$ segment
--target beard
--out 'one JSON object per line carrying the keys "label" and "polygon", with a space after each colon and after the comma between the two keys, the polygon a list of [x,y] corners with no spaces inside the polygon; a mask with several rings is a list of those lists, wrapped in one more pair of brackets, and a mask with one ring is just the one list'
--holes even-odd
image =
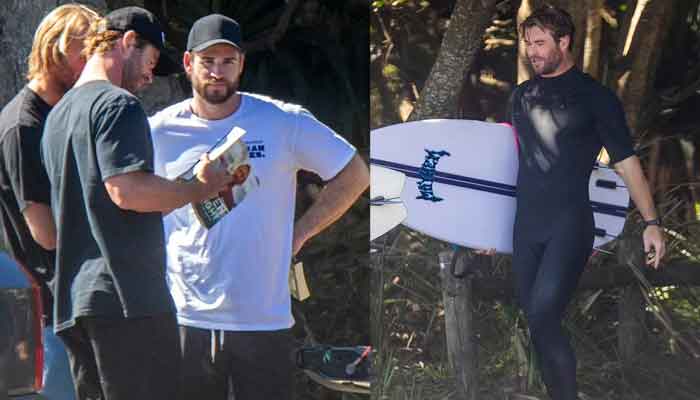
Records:
{"label": "beard", "polygon": [[122,72],[122,87],[134,95],[145,86],[146,79],[144,77],[144,72],[140,65],[140,52],[134,52],[134,54],[125,61]]}
{"label": "beard", "polygon": [[[208,81],[200,80],[191,76],[193,89],[200,96],[207,102],[211,104],[220,104],[224,103],[237,93],[239,85],[238,81],[217,80],[219,81]],[[213,87],[213,82],[217,82],[217,87]],[[218,85],[222,83],[224,85]]]}
{"label": "beard", "polygon": [[[544,57],[530,58],[530,64],[534,71],[538,75],[547,75],[552,73],[556,71],[561,64],[563,59],[563,53],[557,49],[553,50],[548,57]],[[536,66],[534,61],[539,61],[542,63]]]}

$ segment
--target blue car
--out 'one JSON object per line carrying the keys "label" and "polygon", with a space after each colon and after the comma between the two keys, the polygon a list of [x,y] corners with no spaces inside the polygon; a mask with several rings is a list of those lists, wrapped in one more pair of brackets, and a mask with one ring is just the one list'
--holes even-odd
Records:
{"label": "blue car", "polygon": [[52,328],[43,326],[42,321],[42,301],[39,287],[20,265],[4,253],[0,252],[0,399],[27,400],[41,399],[54,400],[71,400],[75,399],[68,359],[62,343],[52,332]]}

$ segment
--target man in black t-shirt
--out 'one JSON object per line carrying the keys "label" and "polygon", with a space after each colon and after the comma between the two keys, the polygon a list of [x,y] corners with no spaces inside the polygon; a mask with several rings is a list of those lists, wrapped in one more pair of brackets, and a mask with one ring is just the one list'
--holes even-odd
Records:
{"label": "man in black t-shirt", "polygon": [[29,59],[28,83],[4,108],[0,114],[0,221],[3,231],[3,238],[11,255],[34,279],[41,289],[43,303],[45,356],[43,381],[45,392],[74,396],[67,370],[56,366],[66,363],[66,356],[53,333],[51,319],[53,302],[49,286],[54,270],[55,226],[50,211],[50,185],[40,159],[40,141],[45,121],[51,108],[76,81],[84,65],[84,58],[79,54],[83,48],[82,41],[89,30],[90,24],[98,18],[98,14],[83,5],[69,4],[55,8],[41,22],[35,34]]}
{"label": "man in black t-shirt", "polygon": [[546,6],[535,11],[520,25],[520,32],[525,42],[528,57],[536,77],[519,85],[512,95],[510,109],[511,120],[519,139],[519,168],[517,182],[517,204],[513,243],[513,267],[519,302],[525,313],[544,381],[551,397],[556,400],[577,400],[575,355],[561,324],[565,310],[572,297],[592,249],[594,226],[589,197],[589,178],[598,154],[604,146],[611,156],[611,162],[623,179],[633,200],[644,220],[643,244],[646,252],[655,251],[649,258],[649,264],[657,268],[665,250],[664,240],[648,185],[633,147],[622,106],[614,93],[577,69],[572,60],[571,45],[574,29],[570,16],[562,9]]}
{"label": "man in black t-shirt", "polygon": [[[36,32],[29,60],[28,84],[7,104],[0,115],[0,221],[3,227],[6,242],[14,259],[24,266],[42,288],[45,314],[50,321],[52,300],[47,285],[53,275],[55,240],[55,227],[51,217],[49,181],[40,160],[40,141],[45,120],[51,108],[76,81],[84,65],[84,59],[80,54],[83,48],[82,42],[92,22],[98,18],[98,14],[85,6],[71,4],[56,8],[43,19]],[[61,37],[72,38],[64,49],[60,44]]]}
{"label": "man in black t-shirt", "polygon": [[86,41],[87,63],[78,81],[49,114],[42,143],[42,156],[51,185],[51,202],[57,228],[57,249],[55,283],[55,328],[68,349],[77,394],[80,399],[174,399],[177,393],[172,380],[178,373],[179,343],[173,303],[165,282],[165,252],[162,213],[212,196],[222,190],[232,178],[224,170],[204,157],[195,181],[185,183],[169,181],[153,174],[153,152],[148,121],[138,99],[132,94],[151,82],[154,74],[169,74],[177,65],[160,54],[164,46],[162,29],[152,13],[137,7],[126,7],[112,12],[96,25]]}

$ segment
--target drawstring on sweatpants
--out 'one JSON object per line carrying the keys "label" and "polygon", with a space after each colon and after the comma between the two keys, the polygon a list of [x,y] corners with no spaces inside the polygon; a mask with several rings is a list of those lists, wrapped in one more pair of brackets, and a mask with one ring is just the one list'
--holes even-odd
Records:
{"label": "drawstring on sweatpants", "polygon": [[[211,361],[213,365],[215,363],[215,359],[217,352],[222,351],[224,347],[225,330],[218,330],[219,335],[217,344],[217,330],[211,330]],[[216,347],[218,343],[218,348]]]}

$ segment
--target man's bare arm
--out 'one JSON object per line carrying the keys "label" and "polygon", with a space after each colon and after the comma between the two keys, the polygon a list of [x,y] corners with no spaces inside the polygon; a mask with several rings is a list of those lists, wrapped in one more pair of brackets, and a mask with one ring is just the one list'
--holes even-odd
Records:
{"label": "man's bare arm", "polygon": [[303,245],[310,239],[322,231],[342,216],[369,186],[369,173],[367,165],[359,155],[357,153],[336,177],[331,180],[323,189],[314,203],[294,225],[293,254],[296,255]]}
{"label": "man's bare arm", "polygon": [[23,216],[28,226],[33,239],[43,248],[47,250],[52,250],[56,248],[56,229],[52,214],[51,208],[46,204],[34,202],[28,202],[27,206],[23,211]]}
{"label": "man's bare arm", "polygon": [[201,159],[203,166],[197,175],[197,179],[189,183],[172,181],[151,173],[139,171],[118,175],[108,178],[104,183],[108,193],[113,202],[120,208],[140,212],[162,212],[166,213],[183,206],[194,201],[200,201],[214,196],[226,186],[234,178],[222,168],[215,164],[210,163],[205,154]]}
{"label": "man's bare arm", "polygon": [[[645,221],[653,220],[658,218],[649,186],[645,177],[639,160],[637,156],[631,156],[617,163],[614,167],[625,183],[632,199]],[[665,246],[663,233],[660,227],[651,225],[645,228],[643,233],[644,251],[647,253],[653,248],[656,253],[652,259],[648,260],[648,264],[653,264],[654,268],[658,268],[659,263],[665,252]]]}

